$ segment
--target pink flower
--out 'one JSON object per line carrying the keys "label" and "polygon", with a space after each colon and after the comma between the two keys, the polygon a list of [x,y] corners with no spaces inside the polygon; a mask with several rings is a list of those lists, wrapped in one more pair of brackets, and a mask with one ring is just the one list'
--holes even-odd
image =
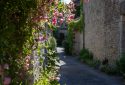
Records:
{"label": "pink flower", "polygon": [[29,67],[29,64],[27,62],[26,66]]}
{"label": "pink flower", "polygon": [[29,64],[27,62],[24,66],[24,69],[27,70],[29,69]]}
{"label": "pink flower", "polygon": [[39,41],[44,41],[44,39],[45,41],[44,36],[40,36],[39,39]]}
{"label": "pink flower", "polygon": [[3,83],[5,85],[10,85],[11,81],[11,78],[9,77],[5,77]]}
{"label": "pink flower", "polygon": [[56,25],[56,22],[52,22],[53,25]]}
{"label": "pink flower", "polygon": [[47,21],[48,21],[49,16],[48,18],[47,14],[45,17],[44,15],[44,20]]}
{"label": "pink flower", "polygon": [[53,14],[54,16],[58,16],[58,12],[54,12]]}
{"label": "pink flower", "polygon": [[30,62],[29,61],[29,59],[26,59],[26,63]]}
{"label": "pink flower", "polygon": [[53,15],[53,16],[57,17],[59,14],[58,10],[54,10]]}
{"label": "pink flower", "polygon": [[70,19],[74,19],[75,14],[74,16],[73,14],[69,16]]}
{"label": "pink flower", "polygon": [[72,21],[70,20],[72,19],[68,18],[68,22]]}
{"label": "pink flower", "polygon": [[60,23],[61,25],[64,21],[64,19],[60,19]]}
{"label": "pink flower", "polygon": [[59,13],[59,17],[62,17],[64,15],[61,13]]}
{"label": "pink flower", "polygon": [[55,25],[56,25],[57,21],[57,19],[58,18],[54,17],[52,19],[52,24]]}
{"label": "pink flower", "polygon": [[58,5],[58,0],[55,0],[55,5]]}

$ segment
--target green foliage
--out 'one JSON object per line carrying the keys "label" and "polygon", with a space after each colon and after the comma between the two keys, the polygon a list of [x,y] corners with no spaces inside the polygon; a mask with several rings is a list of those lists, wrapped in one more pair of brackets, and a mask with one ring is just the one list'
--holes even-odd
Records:
{"label": "green foliage", "polygon": [[56,65],[57,60],[58,62],[59,57],[57,55],[56,51],[51,49],[52,48],[48,48],[47,52],[48,51],[46,54],[45,54],[47,58],[47,64],[46,62],[47,70],[50,71],[54,70],[54,69]]}
{"label": "green foliage", "polygon": [[122,55],[119,61],[117,61],[117,66],[121,74],[122,73],[124,76],[125,74],[125,53],[123,54]]}
{"label": "green foliage", "polygon": [[80,0],[80,12],[82,15],[83,11],[83,0]]}
{"label": "green foliage", "polygon": [[[0,3],[0,41],[0,66],[2,66],[7,63],[9,65],[9,69],[3,73],[2,77],[9,76],[12,80],[11,85],[28,85],[27,82],[28,82],[27,75],[29,75],[28,71],[25,69],[24,68],[26,56],[28,56],[32,53],[34,45],[36,45],[35,49],[36,47],[37,49],[38,40],[36,36],[35,35],[40,32],[40,30],[39,28],[35,29],[36,23],[34,23],[32,22],[32,18],[37,15],[43,16],[44,13],[45,15],[45,9],[44,11],[40,11],[40,13],[37,12],[39,5],[43,5],[41,7],[42,10],[46,8],[46,9],[50,7],[45,7],[49,5],[50,5],[48,0],[1,0]],[[40,50],[38,46],[38,54],[40,54]],[[0,83],[0,85],[4,85],[2,84]],[[0,76],[1,78],[1,74]]]}
{"label": "green foliage", "polygon": [[43,72],[41,78],[33,84],[36,85],[60,85],[56,79],[51,79],[50,81],[50,78],[51,74],[49,73]]}
{"label": "green foliage", "polygon": [[93,59],[93,55],[92,54],[89,50],[85,49],[82,49],[79,55],[79,59],[83,62],[90,66],[98,69],[101,63],[99,60],[97,60]]}
{"label": "green foliage", "polygon": [[82,10],[83,7],[82,0],[81,1],[80,10],[79,8],[80,12],[80,18],[72,21],[69,23],[68,24],[68,31],[66,40],[64,44],[64,46],[66,53],[71,54],[72,54],[73,44],[73,38],[74,34],[73,36],[74,33],[72,32],[80,32],[84,31],[84,21],[83,8]]}
{"label": "green foliage", "polygon": [[65,4],[63,2],[59,2],[58,7],[57,7],[59,12],[61,12],[65,10],[66,10]]}
{"label": "green foliage", "polygon": [[82,49],[80,53],[80,57],[79,58],[81,61],[86,62],[89,60],[93,60],[93,56],[92,53],[88,52],[90,51],[86,49]]}
{"label": "green foliage", "polygon": [[[80,18],[78,18],[70,22],[68,26],[69,28],[75,30],[73,31],[77,31],[80,32],[84,30],[84,19],[83,8],[83,4],[82,0],[80,2],[80,8],[78,5],[78,9],[80,10],[77,10],[80,16]],[[77,13],[77,15],[78,15],[78,14]]]}
{"label": "green foliage", "polygon": [[82,32],[80,31],[83,31],[84,27],[84,19],[83,15],[81,15],[79,20],[74,21],[74,30]]}
{"label": "green foliage", "polygon": [[73,31],[70,27],[68,30],[66,39],[63,44],[64,44],[64,46],[66,54],[72,54],[73,44]]}
{"label": "green foliage", "polygon": [[83,0],[80,0],[80,5],[79,5],[75,7],[76,11],[75,12],[75,16],[76,18],[80,16],[81,13],[82,15],[83,9]]}
{"label": "green foliage", "polygon": [[57,27],[50,23],[48,23],[49,29],[53,31],[56,31],[57,29]]}
{"label": "green foliage", "polygon": [[[4,0],[0,1],[0,12],[1,10],[0,17],[0,51],[0,65],[5,64],[5,63],[9,64],[9,70],[4,72],[5,73],[4,76],[9,76],[13,79],[12,80],[11,84],[14,85],[19,85],[23,80],[25,81],[26,79],[20,79],[19,72],[23,72],[22,69],[23,69],[23,65],[25,60],[25,57],[31,53],[31,48],[33,43],[33,39],[32,35],[33,29],[31,28],[32,24],[30,20],[31,15],[35,9],[37,5],[36,0]],[[26,77],[26,74],[25,75]]]}
{"label": "green foliage", "polygon": [[74,29],[72,30],[76,31],[80,32],[84,30],[84,18],[82,14],[79,19],[75,20],[70,22],[68,26],[69,28],[70,29]]}
{"label": "green foliage", "polygon": [[35,81],[34,85],[59,85],[58,80],[57,82],[56,77],[58,74],[57,75],[58,70],[55,68],[58,67],[56,63],[59,61],[59,58],[56,51],[56,41],[54,37],[50,36],[49,36],[47,40],[47,41],[44,42],[42,46],[43,49],[43,46],[46,51],[42,56],[45,56],[45,59],[44,60],[42,59],[39,60],[43,66],[40,68],[41,73],[40,78],[36,81]]}
{"label": "green foliage", "polygon": [[54,50],[55,50],[57,46],[56,39],[53,37],[49,37],[48,42],[49,47],[53,49]]}
{"label": "green foliage", "polygon": [[75,16],[76,18],[80,16],[80,8],[81,10],[80,6],[76,6],[75,9],[76,9]]}
{"label": "green foliage", "polygon": [[88,65],[97,69],[98,69],[100,65],[100,61],[98,60],[87,60],[86,63]]}
{"label": "green foliage", "polygon": [[111,75],[118,74],[118,69],[115,67],[114,67],[107,65],[101,65],[100,68],[101,71]]}
{"label": "green foliage", "polygon": [[69,45],[72,45],[68,43],[70,42],[65,41],[64,40],[63,45],[65,49],[65,53],[69,55],[73,54],[71,52],[72,48],[71,50],[72,47]]}

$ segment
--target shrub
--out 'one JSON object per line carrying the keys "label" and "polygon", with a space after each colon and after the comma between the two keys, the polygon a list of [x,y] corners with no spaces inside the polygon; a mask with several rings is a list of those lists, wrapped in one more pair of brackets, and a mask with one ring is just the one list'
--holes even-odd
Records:
{"label": "shrub", "polygon": [[86,63],[87,64],[90,66],[95,68],[98,69],[100,65],[100,61],[96,60],[87,60]]}
{"label": "shrub", "polygon": [[100,69],[101,71],[111,75],[118,74],[118,70],[116,66],[117,65],[113,65],[109,64],[109,61],[106,57],[101,63]]}
{"label": "shrub", "polygon": [[[9,85],[30,85],[26,83],[29,82],[28,78],[27,78],[30,74],[30,72],[28,71],[33,70],[29,68],[31,63],[31,56],[34,49],[37,48],[37,45],[39,41],[37,36],[41,29],[42,31],[43,29],[43,27],[38,26],[38,22],[42,20],[41,19],[40,17],[43,17],[46,13],[49,8],[50,4],[48,0],[3,0],[1,1],[0,2],[0,11],[1,9],[0,18],[0,66],[4,72],[3,71],[1,75],[0,73],[0,80],[2,80],[2,82],[0,82],[0,85],[3,85],[3,81],[4,83],[5,79],[8,79],[10,84],[6,84]],[[8,67],[6,68],[8,69],[4,69],[4,66]]]}
{"label": "shrub", "polygon": [[49,37],[48,41],[49,47],[53,49],[54,51],[56,49],[57,45],[56,39],[53,37]]}
{"label": "shrub", "polygon": [[58,81],[57,77],[52,77],[50,73],[44,73],[46,72],[42,73],[42,77],[37,81],[32,85],[60,85]]}
{"label": "shrub", "polygon": [[101,65],[100,68],[101,71],[111,75],[117,74],[118,73],[118,69],[115,67],[109,66],[111,65],[105,64],[107,65]]}
{"label": "shrub", "polygon": [[88,52],[90,51],[86,49],[82,49],[79,55],[80,55],[79,59],[83,62],[90,66],[95,68],[99,68],[100,64],[100,61],[98,60],[94,60],[93,58],[93,54],[90,52]]}
{"label": "shrub", "polygon": [[69,48],[71,48],[69,43],[66,41],[63,42],[64,49],[66,54],[71,55],[72,53],[71,49]]}
{"label": "shrub", "polygon": [[56,47],[57,43],[56,45],[56,39],[52,36],[48,36],[48,39],[44,42],[39,43],[39,45],[40,45],[43,47],[38,50],[41,51],[41,50],[44,46],[45,48],[44,47],[45,52],[44,52],[40,55],[38,56],[43,56],[39,58],[39,61],[41,65],[39,68],[40,68],[39,72],[40,70],[39,78],[34,81],[36,82],[32,85],[59,85],[58,80],[56,79],[57,77],[56,76],[58,75],[57,71],[58,73],[58,69],[55,69],[58,67],[57,62],[59,62],[59,58],[57,54]]}
{"label": "shrub", "polygon": [[80,53],[80,60],[84,62],[87,62],[87,60],[93,60],[93,56],[91,52],[88,52],[90,51],[86,49],[82,49]]}
{"label": "shrub", "polygon": [[117,66],[121,74],[122,73],[124,76],[125,74],[125,52],[124,54],[122,54],[121,58],[120,58],[118,62],[117,60]]}

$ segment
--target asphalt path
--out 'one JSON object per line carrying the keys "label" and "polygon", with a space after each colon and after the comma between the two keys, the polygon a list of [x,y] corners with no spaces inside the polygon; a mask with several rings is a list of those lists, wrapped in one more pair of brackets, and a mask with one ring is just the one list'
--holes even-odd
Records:
{"label": "asphalt path", "polygon": [[57,51],[60,57],[60,64],[59,62],[60,68],[60,81],[59,81],[61,85],[124,85],[122,81],[122,78],[120,77],[110,76],[97,70],[95,70],[95,69],[88,66],[84,64],[79,62],[76,57],[70,56],[65,55],[64,50],[63,48],[59,47],[58,46]]}

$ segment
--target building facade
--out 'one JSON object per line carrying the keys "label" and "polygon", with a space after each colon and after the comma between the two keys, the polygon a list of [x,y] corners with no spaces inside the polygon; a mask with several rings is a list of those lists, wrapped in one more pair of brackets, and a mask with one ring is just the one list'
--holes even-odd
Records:
{"label": "building facade", "polygon": [[115,61],[119,59],[120,55],[125,52],[125,21],[124,17],[125,17],[124,13],[125,7],[124,8],[125,4],[124,5],[125,0],[89,0],[89,2],[85,3],[84,4],[85,23],[85,31],[84,29],[85,37],[84,35],[85,41],[84,39],[85,48],[89,49],[93,54],[95,59],[97,59],[101,61],[104,61],[106,59],[108,60],[110,64],[114,64]]}

